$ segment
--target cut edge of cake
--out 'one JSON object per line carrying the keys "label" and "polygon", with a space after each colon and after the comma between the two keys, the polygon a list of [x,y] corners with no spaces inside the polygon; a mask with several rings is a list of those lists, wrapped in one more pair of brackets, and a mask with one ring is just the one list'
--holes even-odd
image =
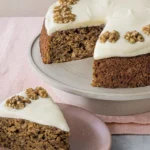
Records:
{"label": "cut edge of cake", "polygon": [[47,33],[45,26],[45,24],[43,24],[43,25],[40,37],[40,50],[43,62],[43,63],[47,64],[56,63],[68,62],[69,61],[78,60],[91,57],[93,56],[95,45],[100,33],[101,33],[104,27],[104,25],[89,27],[74,29],[66,30],[62,31],[58,31],[54,33],[50,36]]}
{"label": "cut edge of cake", "polygon": [[93,71],[93,75],[92,86],[96,87],[113,88],[133,88],[149,86],[150,84],[150,74],[149,76],[150,70],[150,66],[149,68],[150,60],[150,54],[145,54],[147,55],[143,55],[134,57],[122,57],[110,58],[98,60],[94,60]]}

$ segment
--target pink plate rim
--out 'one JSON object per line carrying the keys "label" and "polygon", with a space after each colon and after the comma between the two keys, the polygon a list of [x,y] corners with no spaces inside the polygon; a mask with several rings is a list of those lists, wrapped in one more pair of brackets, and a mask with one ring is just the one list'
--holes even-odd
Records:
{"label": "pink plate rim", "polygon": [[106,140],[107,140],[108,147],[107,150],[110,150],[111,149],[112,141],[111,135],[109,130],[106,124],[97,116],[91,112],[82,108],[81,108],[77,106],[67,104],[57,103],[57,104],[60,108],[61,109],[62,109],[62,113],[63,111],[62,107],[63,108],[64,106],[64,108],[67,107],[72,108],[77,110],[75,111],[80,111],[86,113],[90,116],[94,117],[99,123],[100,125],[101,123],[101,129],[102,127],[104,131],[105,129],[105,133],[107,133],[107,135],[108,135]]}

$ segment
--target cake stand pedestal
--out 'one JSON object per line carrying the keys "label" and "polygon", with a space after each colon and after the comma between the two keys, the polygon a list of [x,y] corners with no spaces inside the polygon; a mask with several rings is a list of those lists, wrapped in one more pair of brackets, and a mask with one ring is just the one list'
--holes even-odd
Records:
{"label": "cake stand pedestal", "polygon": [[58,97],[62,100],[63,100],[64,103],[81,107],[92,112],[96,114],[108,115],[115,116],[120,116],[136,114],[147,112],[149,112],[150,110],[150,99],[134,101],[111,101],[107,100],[95,99],[87,98],[71,94],[67,93],[57,89],[53,88],[53,90],[57,96]]}
{"label": "cake stand pedestal", "polygon": [[150,86],[141,88],[135,88],[117,89],[95,88],[91,86],[92,74],[92,70],[93,58],[90,58],[81,60],[58,64],[49,64],[47,65],[42,63],[39,45],[39,35],[32,43],[30,47],[28,55],[29,57],[29,61],[31,65],[34,70],[41,78],[51,86],[54,87],[54,91],[59,98],[65,103],[81,107],[93,112],[97,114],[112,115],[128,115],[141,113],[150,111]]}

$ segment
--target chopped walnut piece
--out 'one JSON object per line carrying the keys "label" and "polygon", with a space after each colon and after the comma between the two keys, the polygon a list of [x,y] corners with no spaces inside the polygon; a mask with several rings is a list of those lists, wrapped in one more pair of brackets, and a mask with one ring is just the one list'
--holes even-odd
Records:
{"label": "chopped walnut piece", "polygon": [[6,106],[14,109],[19,109],[17,110],[25,108],[27,102],[28,104],[32,102],[28,99],[22,96],[15,96],[11,98],[6,101]]}
{"label": "chopped walnut piece", "polygon": [[35,91],[36,91],[37,94],[43,98],[47,98],[48,97],[48,93],[47,92],[44,88],[40,87],[36,87]]}
{"label": "chopped walnut piece", "polygon": [[36,87],[35,90],[36,93],[38,94],[39,91],[45,89],[41,87]]}
{"label": "chopped walnut piece", "polygon": [[101,43],[105,43],[109,38],[110,32],[108,31],[104,32],[100,37],[100,41]]}
{"label": "chopped walnut piece", "polygon": [[61,4],[66,3],[69,5],[73,5],[75,4],[80,0],[59,0],[60,5]]}
{"label": "chopped walnut piece", "polygon": [[114,43],[118,41],[120,37],[120,36],[119,32],[114,30],[115,31],[110,32],[109,37],[109,39],[108,39],[110,43]]}
{"label": "chopped walnut piece", "polygon": [[74,14],[72,14],[71,10],[71,6],[70,6],[66,4],[61,4],[60,6],[56,6],[53,11],[54,15],[53,18],[54,16],[54,22],[57,23],[61,24],[66,23],[72,22],[76,19],[76,15]]}
{"label": "chopped walnut piece", "polygon": [[75,52],[73,52],[71,56],[73,58],[77,57],[76,56]]}
{"label": "chopped walnut piece", "polygon": [[141,35],[143,34],[141,34],[135,30],[136,31],[127,32],[124,37],[126,40],[127,41],[132,44],[133,44],[139,41],[140,42],[144,42],[144,37]]}
{"label": "chopped walnut piece", "polygon": [[114,31],[111,32],[107,31],[103,33],[100,37],[100,41],[101,43],[105,43],[107,40],[111,43],[114,43],[118,41],[120,37],[120,36],[119,32],[114,30]]}
{"label": "chopped walnut piece", "polygon": [[143,27],[142,29],[144,33],[150,36],[150,24],[148,25]]}
{"label": "chopped walnut piece", "polygon": [[38,99],[38,95],[35,91],[34,89],[30,88],[26,90],[27,97],[33,100],[37,100]]}
{"label": "chopped walnut piece", "polygon": [[31,101],[27,99],[23,99],[22,102],[30,104],[31,102]]}

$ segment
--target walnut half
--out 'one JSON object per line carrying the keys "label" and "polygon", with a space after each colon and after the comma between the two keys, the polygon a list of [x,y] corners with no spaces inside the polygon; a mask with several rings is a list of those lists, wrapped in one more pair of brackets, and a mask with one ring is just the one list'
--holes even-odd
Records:
{"label": "walnut half", "polygon": [[14,109],[21,109],[25,108],[27,102],[27,104],[29,104],[32,102],[28,99],[22,96],[15,96],[11,98],[6,101],[6,106]]}
{"label": "walnut half", "polygon": [[111,43],[115,43],[119,40],[120,36],[120,33],[117,31],[115,30],[111,32],[107,31],[103,33],[100,37],[100,41],[101,43],[105,43],[107,40]]}
{"label": "walnut half", "polygon": [[72,22],[76,19],[76,15],[74,14],[72,14],[71,10],[71,6],[66,4],[62,4],[60,5],[55,7],[53,11],[54,14],[53,19],[54,17],[54,22],[60,24]]}
{"label": "walnut half", "polygon": [[144,33],[150,36],[150,24],[148,25],[143,27],[142,29]]}
{"label": "walnut half", "polygon": [[139,41],[140,42],[144,42],[144,37],[141,35],[143,34],[141,34],[135,30],[136,31],[131,31],[126,33],[124,37],[126,40],[127,41],[132,44],[134,44]]}
{"label": "walnut half", "polygon": [[34,89],[30,88],[28,89],[26,89],[26,91],[27,97],[33,100],[37,100],[38,99],[38,95],[35,91]]}
{"label": "walnut half", "polygon": [[36,91],[37,94],[43,98],[47,98],[48,97],[48,93],[47,92],[44,88],[40,87],[36,87],[35,91]]}

